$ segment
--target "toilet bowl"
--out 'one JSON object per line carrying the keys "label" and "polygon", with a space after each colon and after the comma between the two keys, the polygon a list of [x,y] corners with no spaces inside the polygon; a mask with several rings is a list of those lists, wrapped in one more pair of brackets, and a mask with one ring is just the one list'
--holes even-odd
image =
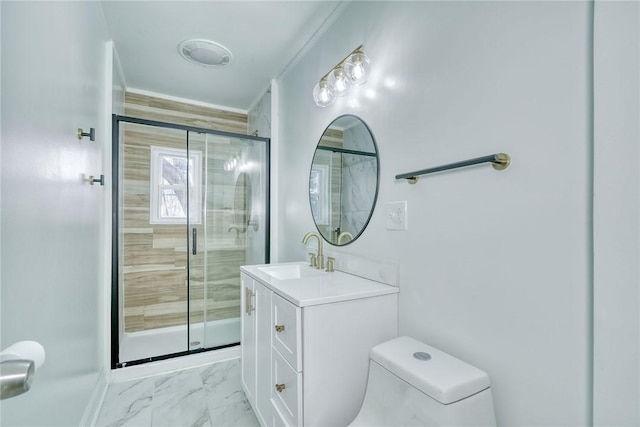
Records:
{"label": "toilet bowl", "polygon": [[496,422],[489,378],[486,373],[468,364],[445,353],[409,337],[400,337],[374,347],[370,353],[368,382],[362,407],[350,426],[395,426],[495,426]]}

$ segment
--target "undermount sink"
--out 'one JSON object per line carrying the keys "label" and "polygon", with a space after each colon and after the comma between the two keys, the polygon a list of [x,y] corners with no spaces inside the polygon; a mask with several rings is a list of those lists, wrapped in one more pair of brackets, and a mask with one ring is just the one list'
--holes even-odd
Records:
{"label": "undermount sink", "polygon": [[282,265],[259,267],[257,269],[262,272],[267,274],[278,280],[285,280],[298,279],[322,274],[322,270],[317,270],[307,265],[297,264],[285,264],[287,265]]}

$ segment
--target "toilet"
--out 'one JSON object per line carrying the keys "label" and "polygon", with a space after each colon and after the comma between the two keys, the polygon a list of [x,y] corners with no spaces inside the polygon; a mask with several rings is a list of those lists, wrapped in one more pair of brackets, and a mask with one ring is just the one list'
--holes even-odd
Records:
{"label": "toilet", "polygon": [[489,377],[486,373],[452,356],[409,337],[400,337],[376,346],[370,352],[368,382],[363,403],[358,414],[349,426],[395,426],[496,426],[494,409]]}

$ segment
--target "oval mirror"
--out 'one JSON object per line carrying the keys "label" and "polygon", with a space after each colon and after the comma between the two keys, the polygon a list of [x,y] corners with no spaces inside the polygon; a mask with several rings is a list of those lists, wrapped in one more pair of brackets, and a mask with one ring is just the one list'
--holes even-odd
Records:
{"label": "oval mirror", "polygon": [[242,227],[241,232],[245,231],[251,217],[251,183],[248,174],[243,172],[238,175],[235,185],[234,194],[234,222],[236,226]]}
{"label": "oval mirror", "polygon": [[343,115],[334,120],[325,130],[318,143],[311,166],[309,181],[309,196],[312,215],[318,231],[326,241],[333,245],[341,246],[351,243],[359,237],[366,227],[372,215],[377,197],[379,178],[379,160],[376,143],[368,126],[359,118],[353,115]]}

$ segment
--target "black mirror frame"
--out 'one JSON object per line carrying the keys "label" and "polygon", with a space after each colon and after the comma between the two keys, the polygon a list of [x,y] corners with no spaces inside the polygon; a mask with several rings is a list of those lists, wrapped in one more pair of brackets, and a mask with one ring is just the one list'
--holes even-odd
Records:
{"label": "black mirror frame", "polygon": [[369,133],[375,150],[376,166],[376,188],[369,214],[369,215],[359,232],[348,242],[339,245],[328,240],[317,225],[313,212],[311,204],[311,199],[309,196],[309,207],[312,218],[318,232],[327,243],[333,246],[341,247],[346,246],[356,241],[366,229],[374,213],[377,203],[380,186],[380,158],[378,145],[369,125],[361,118],[353,114],[343,114],[332,120],[320,136],[313,156],[311,160],[311,164],[309,168],[308,189],[311,178],[312,169],[314,161],[318,148],[323,136],[334,123],[342,118],[349,117],[355,118],[362,123]]}

